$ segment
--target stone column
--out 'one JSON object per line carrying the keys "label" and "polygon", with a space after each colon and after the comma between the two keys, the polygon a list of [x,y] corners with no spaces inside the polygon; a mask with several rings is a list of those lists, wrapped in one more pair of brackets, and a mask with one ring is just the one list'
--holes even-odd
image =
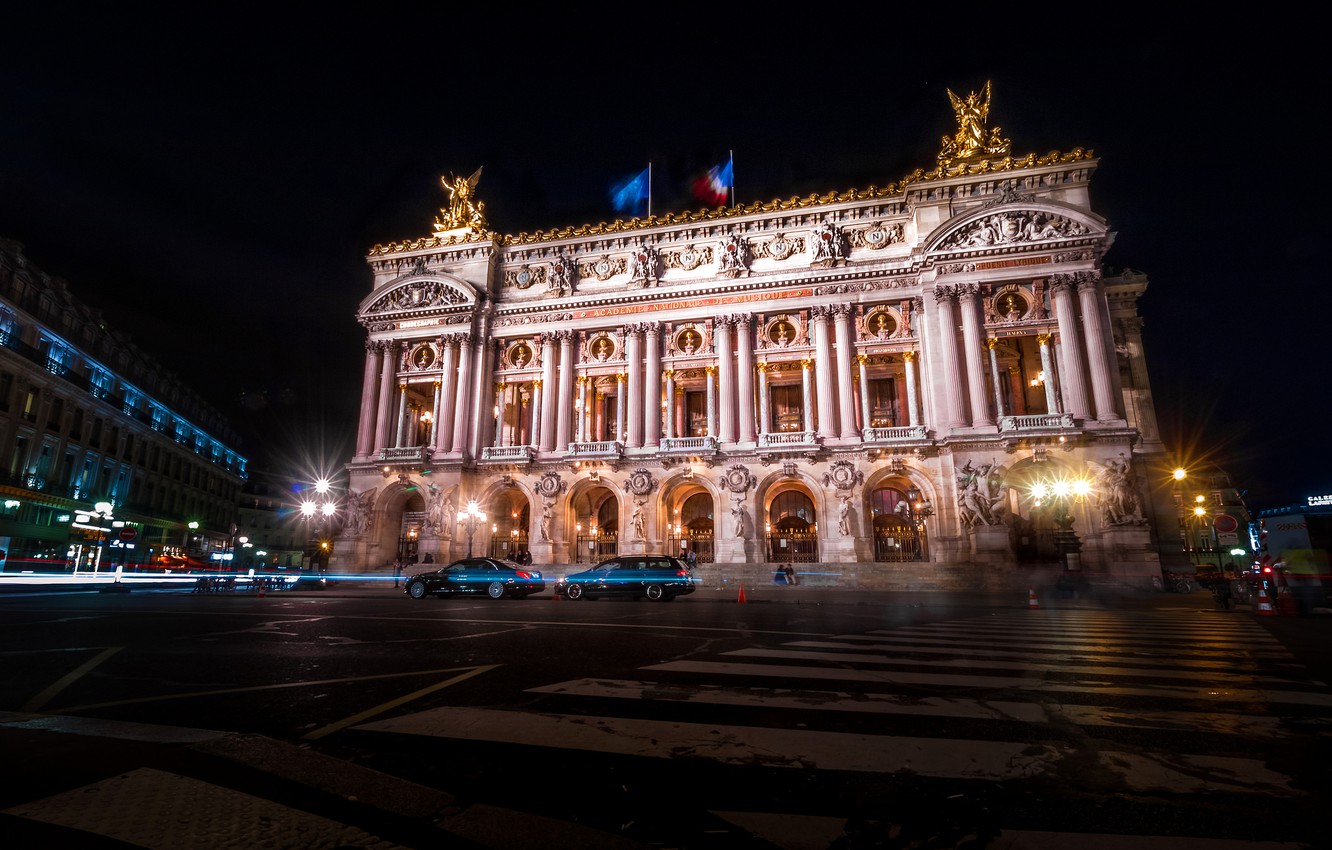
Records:
{"label": "stone column", "polygon": [[556,336],[550,332],[541,336],[542,350],[542,376],[543,392],[542,417],[539,442],[539,451],[552,451],[556,445],[556,422],[558,414],[557,405],[553,397],[556,389]]}
{"label": "stone column", "polygon": [[529,443],[536,447],[540,440],[542,416],[541,410],[544,404],[543,393],[544,381],[538,377],[532,380],[532,405],[530,413],[530,426]]}
{"label": "stone column", "polygon": [[840,426],[839,433],[841,438],[848,439],[858,438],[859,434],[856,429],[855,399],[852,390],[853,386],[852,365],[854,352],[851,307],[845,304],[838,304],[830,308],[835,320],[837,379],[840,407],[839,412]]}
{"label": "stone column", "polygon": [[560,331],[559,395],[556,400],[558,411],[556,429],[556,450],[566,451],[570,441],[574,370],[573,357],[574,338],[572,331]]}
{"label": "stone column", "polygon": [[580,443],[587,442],[589,407],[588,409],[587,391],[591,378],[586,375],[580,375],[575,378],[576,388],[574,441]]}
{"label": "stone column", "polygon": [[939,315],[940,340],[938,346],[944,371],[945,395],[945,414],[949,428],[962,428],[967,426],[963,410],[962,378],[957,347],[957,326],[955,290],[946,286],[939,286],[934,289]]}
{"label": "stone column", "polygon": [[767,434],[771,432],[770,419],[770,407],[767,376],[768,366],[767,362],[761,362],[757,364],[759,383],[759,411],[758,428],[760,434]]}
{"label": "stone column", "polygon": [[706,394],[706,408],[707,423],[706,432],[708,436],[717,437],[717,411],[714,384],[714,377],[716,373],[716,367],[708,364],[705,368]]}
{"label": "stone column", "polygon": [[1082,356],[1083,347],[1073,297],[1073,275],[1056,275],[1051,282],[1062,355],[1058,377],[1067,411],[1076,418],[1084,421],[1092,418],[1088,400]]}
{"label": "stone column", "polygon": [[473,359],[471,355],[471,340],[469,335],[463,334],[458,337],[458,348],[459,368],[454,401],[454,420],[451,453],[463,453],[468,442],[468,433],[472,410],[474,406],[472,394],[472,375]]}
{"label": "stone column", "polygon": [[997,417],[1007,416],[1003,400],[1001,376],[997,359],[996,347],[998,342],[997,338],[986,338],[986,345],[988,352],[991,377],[994,390],[994,400]]}
{"label": "stone column", "polygon": [[906,392],[908,411],[908,425],[916,428],[920,423],[919,405],[916,387],[916,373],[915,366],[916,352],[912,351],[903,352],[904,368],[904,380],[906,384]]}
{"label": "stone column", "polygon": [[654,322],[648,324],[645,330],[644,343],[646,350],[645,394],[643,410],[645,421],[644,444],[649,447],[658,446],[660,442],[663,416],[660,338],[660,325]]}
{"label": "stone column", "polygon": [[819,365],[821,372],[816,376],[815,387],[817,395],[817,424],[819,437],[834,438],[838,436],[834,398],[833,358],[828,326],[831,308],[815,306],[810,312],[813,319],[815,335],[816,361]]}
{"label": "stone column", "polygon": [[1090,273],[1080,277],[1077,284],[1083,322],[1086,332],[1085,342],[1088,362],[1090,366],[1093,397],[1098,421],[1107,422],[1121,419],[1115,391],[1110,331],[1103,318],[1103,298],[1100,277]]}
{"label": "stone column", "polygon": [[488,355],[488,322],[483,315],[478,322],[478,332],[472,341],[473,373],[471,379],[472,417],[467,441],[468,453],[471,458],[478,458],[489,418],[485,416],[484,401],[488,396],[487,391],[492,383],[491,359]]}
{"label": "stone column", "polygon": [[676,412],[676,436],[684,437],[691,436],[688,432],[688,419],[687,414],[685,389],[681,386],[676,386],[673,404]]}
{"label": "stone column", "polygon": [[382,366],[383,356],[382,351],[376,342],[368,339],[365,342],[365,358],[361,399],[357,430],[356,455],[359,459],[368,456],[373,450],[375,415],[378,409],[377,398],[379,387],[378,377]]}
{"label": "stone column", "polygon": [[1058,396],[1055,390],[1055,372],[1050,349],[1051,334],[1039,334],[1038,339],[1042,369],[1045,375],[1043,387],[1045,393],[1047,410],[1048,414],[1057,414],[1063,412],[1058,400]]}
{"label": "stone column", "polygon": [[406,396],[406,383],[401,383],[397,385],[398,398],[398,412],[397,417],[395,446],[400,448],[405,446],[407,433],[406,422],[407,411]]}
{"label": "stone column", "polygon": [[617,387],[617,413],[616,432],[613,439],[618,442],[623,442],[627,439],[626,420],[626,380],[627,376],[623,373],[617,373],[616,377]]}
{"label": "stone column", "polygon": [[433,384],[433,393],[431,415],[430,447],[432,455],[438,447],[438,434],[441,428],[442,402],[442,384],[440,380],[436,380]]}
{"label": "stone column", "polygon": [[811,373],[812,361],[805,359],[801,360],[802,371],[802,394],[803,416],[803,429],[806,434],[812,433],[814,429],[813,417],[814,413],[813,396],[811,385]]}
{"label": "stone column", "polygon": [[860,400],[862,432],[872,427],[867,370],[867,355],[858,354],[856,358],[858,369],[860,392]]}
{"label": "stone column", "polygon": [[754,344],[752,336],[752,318],[746,314],[737,319],[735,344],[738,352],[738,397],[739,407],[738,440],[743,443],[755,443],[754,376]]}
{"label": "stone column", "polygon": [[380,343],[383,358],[378,399],[377,424],[372,452],[394,445],[392,433],[392,412],[393,390],[398,363],[397,353],[398,349],[397,341],[391,340]]}
{"label": "stone column", "polygon": [[985,391],[986,384],[982,334],[983,319],[979,296],[979,287],[974,284],[965,284],[958,287],[959,297],[958,307],[962,317],[965,358],[965,367],[971,414],[972,427],[990,426],[994,424],[989,411],[989,404]]}
{"label": "stone column", "polygon": [[714,323],[714,339],[716,354],[717,396],[716,403],[719,416],[718,438],[721,443],[736,442],[734,370],[732,348],[732,319],[728,317],[717,317]]}
{"label": "stone column", "polygon": [[503,381],[494,385],[494,409],[495,433],[492,439],[492,446],[499,447],[505,445],[504,432],[504,422],[506,402],[505,398],[507,386]]}
{"label": "stone column", "polygon": [[665,412],[665,433],[668,438],[676,437],[675,418],[675,394],[674,371],[669,370],[664,373],[665,381],[665,395],[666,399]]}
{"label": "stone column", "polygon": [[628,435],[625,445],[627,449],[643,446],[644,428],[643,410],[644,400],[642,357],[643,335],[639,325],[626,329],[626,362],[628,399],[627,403]]}
{"label": "stone column", "polygon": [[452,446],[454,415],[456,406],[457,358],[456,354],[457,342],[453,336],[440,338],[442,369],[440,388],[440,403],[436,421],[435,450],[441,452],[448,452]]}

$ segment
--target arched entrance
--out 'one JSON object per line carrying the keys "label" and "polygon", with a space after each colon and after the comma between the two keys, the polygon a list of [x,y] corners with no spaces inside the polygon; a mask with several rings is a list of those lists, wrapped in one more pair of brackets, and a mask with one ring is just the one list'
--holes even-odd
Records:
{"label": "arched entrance", "polygon": [[419,491],[413,487],[408,489],[406,497],[402,503],[402,513],[397,529],[396,556],[404,564],[416,564],[419,560],[419,547],[421,534],[426,522],[426,509],[425,502]]}
{"label": "arched entrance", "polygon": [[884,563],[928,561],[928,539],[923,512],[923,503],[918,497],[914,504],[906,492],[890,487],[875,489],[869,496],[869,507],[873,521],[873,544],[875,561]]}
{"label": "arched entrance", "polygon": [[765,524],[768,561],[782,563],[809,563],[818,561],[817,526],[817,515],[812,501],[806,493],[795,489],[787,489],[775,495],[769,504]]}
{"label": "arched entrance", "polygon": [[531,526],[530,505],[525,495],[520,490],[510,489],[497,492],[486,509],[491,523],[490,557],[524,563],[529,553],[529,530]]}
{"label": "arched entrance", "polygon": [[573,505],[575,513],[574,532],[573,563],[597,563],[618,553],[619,500],[613,491],[603,486],[595,486],[577,495]]}
{"label": "arched entrance", "polygon": [[692,550],[699,563],[712,563],[714,559],[714,500],[710,493],[700,490],[687,496],[682,504],[676,508],[667,538],[667,553],[684,558]]}

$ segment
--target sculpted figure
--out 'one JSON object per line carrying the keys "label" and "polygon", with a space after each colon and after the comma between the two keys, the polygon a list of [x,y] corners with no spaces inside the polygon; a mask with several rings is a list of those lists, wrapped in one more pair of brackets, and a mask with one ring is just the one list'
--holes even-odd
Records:
{"label": "sculpted figure", "polygon": [[446,176],[440,178],[444,188],[451,193],[448,209],[440,209],[444,216],[442,222],[437,216],[435,224],[437,230],[442,230],[469,227],[475,230],[482,230],[485,226],[484,213],[484,204],[475,201],[475,189],[483,169],[479,168],[468,178],[454,177],[451,184]]}

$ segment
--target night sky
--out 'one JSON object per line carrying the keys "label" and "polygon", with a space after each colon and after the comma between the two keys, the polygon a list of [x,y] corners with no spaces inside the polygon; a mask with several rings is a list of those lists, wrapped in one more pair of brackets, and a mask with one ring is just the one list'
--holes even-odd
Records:
{"label": "night sky", "polygon": [[372,281],[363,257],[372,245],[426,236],[446,197],[438,177],[485,167],[478,190],[493,228],[507,234],[613,220],[609,184],[653,163],[653,213],[699,208],[687,195],[689,180],[733,151],[740,203],[887,184],[934,163],[941,137],[956,130],[947,90],[963,95],[993,81],[991,116],[1018,155],[1090,147],[1102,160],[1092,183],[1093,206],[1118,233],[1107,265],[1146,272],[1151,283],[1142,304],[1148,362],[1166,441],[1189,462],[1212,461],[1228,471],[1253,508],[1275,507],[1332,491],[1332,450],[1325,436],[1332,396],[1323,324],[1332,300],[1316,257],[1329,229],[1323,46],[1299,23],[1209,21],[1206,31],[1070,20],[1054,7],[912,21],[880,5],[737,11],[673,3],[632,15],[459,11],[450,4],[376,4],[370,13],[244,11],[242,6],[83,7],[54,4],[7,13],[0,57],[0,236],[19,241],[34,264],[57,277],[227,414],[248,437],[240,447],[259,467],[334,466],[351,455],[363,358],[363,333],[352,317]]}

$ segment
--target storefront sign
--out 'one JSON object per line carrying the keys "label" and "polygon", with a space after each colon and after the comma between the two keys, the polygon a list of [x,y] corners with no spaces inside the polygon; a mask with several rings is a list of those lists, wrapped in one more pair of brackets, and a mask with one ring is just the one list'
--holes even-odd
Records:
{"label": "storefront sign", "polygon": [[1327,506],[1332,505],[1332,494],[1327,495],[1313,496],[1306,497],[1308,506]]}

